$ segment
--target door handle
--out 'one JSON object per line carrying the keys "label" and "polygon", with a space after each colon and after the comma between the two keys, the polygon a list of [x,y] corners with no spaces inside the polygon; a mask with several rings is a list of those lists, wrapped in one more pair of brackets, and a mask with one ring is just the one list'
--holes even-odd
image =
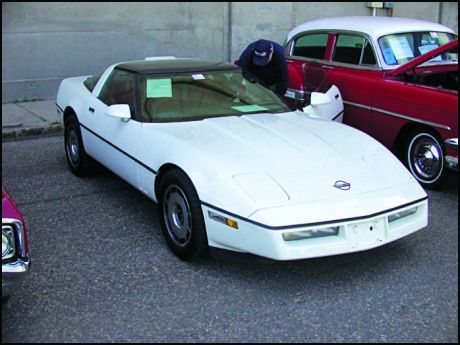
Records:
{"label": "door handle", "polygon": [[320,66],[325,69],[327,69],[334,70],[334,67],[326,65],[324,65]]}
{"label": "door handle", "polygon": [[95,109],[91,107],[90,106],[88,110],[92,113],[94,113]]}

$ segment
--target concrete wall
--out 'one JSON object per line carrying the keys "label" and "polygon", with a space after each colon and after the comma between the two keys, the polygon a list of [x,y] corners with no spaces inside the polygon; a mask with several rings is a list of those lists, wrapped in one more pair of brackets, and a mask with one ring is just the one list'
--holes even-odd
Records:
{"label": "concrete wall", "polygon": [[[60,81],[65,77],[90,74],[100,70],[112,63],[158,55],[174,55],[178,57],[195,57],[221,61],[234,61],[249,42],[260,38],[271,39],[282,43],[287,32],[296,25],[315,18],[343,15],[372,15],[372,10],[366,7],[366,2],[175,2],[168,3],[75,2],[2,2],[2,102],[37,99],[54,99]],[[426,19],[443,23],[458,31],[458,2],[394,2],[393,15]],[[378,10],[376,15],[389,15],[388,10]]]}

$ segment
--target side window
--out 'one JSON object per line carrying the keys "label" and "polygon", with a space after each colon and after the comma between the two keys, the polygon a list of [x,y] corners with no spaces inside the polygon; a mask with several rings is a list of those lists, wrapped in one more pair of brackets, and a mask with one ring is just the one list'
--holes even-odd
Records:
{"label": "side window", "polygon": [[98,97],[102,102],[109,106],[115,104],[127,104],[130,106],[131,114],[132,116],[134,113],[135,95],[134,96],[135,80],[135,76],[133,73],[122,70],[114,69],[104,85],[101,90]]}
{"label": "side window", "polygon": [[337,39],[333,57],[333,61],[352,64],[357,65],[375,65],[376,61],[374,53],[371,45],[368,40],[361,36],[341,34]]}
{"label": "side window", "polygon": [[299,37],[295,40],[293,48],[292,55],[297,56],[309,58],[319,59],[323,59],[325,54],[327,43],[328,38],[328,34],[325,33],[321,34],[311,34]]}
{"label": "side window", "polygon": [[86,88],[87,88],[91,93],[102,75],[103,71],[99,73],[89,77],[83,82]]}
{"label": "side window", "polygon": [[376,58],[371,44],[370,44],[368,40],[365,40],[363,53],[362,55],[361,64],[364,65],[376,65]]}

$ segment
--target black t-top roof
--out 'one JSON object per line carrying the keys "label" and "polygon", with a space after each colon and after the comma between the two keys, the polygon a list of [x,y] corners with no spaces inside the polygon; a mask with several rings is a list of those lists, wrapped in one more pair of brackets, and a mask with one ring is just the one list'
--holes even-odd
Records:
{"label": "black t-top roof", "polygon": [[238,66],[225,62],[217,62],[198,59],[180,58],[175,59],[161,60],[145,60],[133,61],[119,64],[115,68],[137,73],[144,74],[156,73],[160,74],[167,73],[192,72],[221,71],[219,70],[231,70],[238,69]]}

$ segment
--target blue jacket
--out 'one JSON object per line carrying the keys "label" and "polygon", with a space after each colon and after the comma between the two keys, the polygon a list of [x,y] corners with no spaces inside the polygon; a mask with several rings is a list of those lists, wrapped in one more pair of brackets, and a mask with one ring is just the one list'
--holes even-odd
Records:
{"label": "blue jacket", "polygon": [[246,49],[242,53],[239,60],[235,63],[259,78],[262,83],[271,88],[280,96],[284,96],[288,85],[288,72],[286,59],[283,47],[277,43],[272,41],[268,41],[273,44],[274,50],[273,56],[270,62],[264,66],[257,66],[252,63],[252,57],[254,49],[254,42],[248,45]]}

